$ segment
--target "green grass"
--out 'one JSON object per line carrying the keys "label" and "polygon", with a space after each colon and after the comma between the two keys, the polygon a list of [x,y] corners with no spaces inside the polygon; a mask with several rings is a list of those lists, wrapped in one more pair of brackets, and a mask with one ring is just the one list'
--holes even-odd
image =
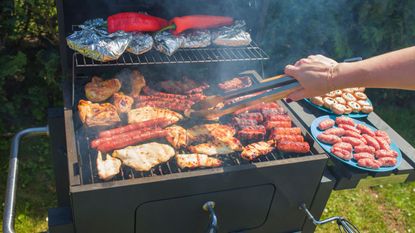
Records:
{"label": "green grass", "polygon": [[[360,228],[361,232],[377,233],[382,232],[415,232],[415,183],[406,184],[388,185],[381,187],[366,188],[333,192],[327,205],[323,217],[338,215],[345,216]],[[54,183],[48,141],[47,139],[33,139],[24,140],[20,155],[20,163],[19,182],[17,199],[16,228],[17,232],[45,232],[47,228],[47,209],[56,206],[56,200],[54,192]],[[412,132],[415,128],[415,122],[412,118],[415,114],[415,108],[409,107],[405,108],[388,105],[388,107],[377,106],[376,112],[414,146],[415,136]],[[8,160],[8,148],[2,148],[0,159],[0,196],[4,197]],[[337,225],[333,224],[318,227],[317,232],[321,233],[332,232],[337,232]],[[2,215],[3,207],[0,211]]]}

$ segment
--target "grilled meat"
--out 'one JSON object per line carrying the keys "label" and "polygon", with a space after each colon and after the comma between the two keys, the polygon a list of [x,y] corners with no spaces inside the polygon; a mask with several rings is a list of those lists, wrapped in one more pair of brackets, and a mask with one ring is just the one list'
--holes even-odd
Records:
{"label": "grilled meat", "polygon": [[121,92],[117,93],[114,93],[113,97],[114,99],[114,104],[119,114],[120,113],[126,113],[131,110],[132,105],[134,101],[134,99],[129,96],[125,95]]}
{"label": "grilled meat", "polygon": [[243,108],[240,109],[234,112],[234,115],[237,115],[241,113],[248,112],[261,112],[266,109],[278,109],[281,107],[276,103],[274,102],[266,103],[263,102],[258,104],[253,105]]}
{"label": "grilled meat", "polygon": [[279,141],[277,145],[277,149],[283,152],[302,153],[307,153],[310,151],[310,147],[308,143],[306,142],[301,142],[283,141]]}
{"label": "grilled meat", "polygon": [[264,124],[265,128],[269,130],[271,129],[278,128],[291,128],[292,126],[292,125],[291,121],[266,121]]}
{"label": "grilled meat", "polygon": [[254,143],[245,146],[241,154],[241,157],[247,160],[253,160],[263,155],[265,155],[271,152],[274,148],[267,143],[262,141]]}
{"label": "grilled meat", "polygon": [[258,112],[253,112],[255,113],[243,113],[236,115],[236,118],[238,118],[246,120],[254,120],[258,122],[258,123],[263,122],[264,119],[262,114]]}
{"label": "grilled meat", "polygon": [[232,120],[232,125],[237,128],[240,129],[244,129],[244,128],[258,125],[258,121],[254,119],[245,119],[237,117],[233,117]]}
{"label": "grilled meat", "polygon": [[244,88],[249,87],[252,85],[252,81],[250,77],[246,76],[242,76],[244,77],[236,77],[232,79],[218,84],[218,87],[222,90],[226,92],[240,89]]}
{"label": "grilled meat", "polygon": [[301,135],[301,129],[297,127],[292,127],[294,128],[277,128],[273,129],[271,133],[273,134],[280,135]]}
{"label": "grilled meat", "polygon": [[188,145],[188,141],[187,130],[182,127],[177,125],[174,125],[167,128],[166,129],[167,133],[166,140],[176,149],[178,149],[184,147]]}
{"label": "grilled meat", "polygon": [[257,126],[249,126],[244,128],[237,133],[239,139],[243,141],[249,141],[247,142],[255,141],[259,141],[264,140],[266,134],[266,130],[264,126],[260,125],[255,125]]}
{"label": "grilled meat", "polygon": [[112,154],[113,157],[118,158],[122,160],[123,164],[132,168],[137,171],[149,171],[153,167],[159,164],[166,162],[175,155],[175,151],[171,146],[154,142],[149,143],[136,146],[130,146],[126,148],[119,150],[115,150]]}
{"label": "grilled meat", "polygon": [[266,119],[272,116],[273,115],[287,114],[287,112],[284,108],[277,106],[279,107],[272,107],[271,105],[271,108],[265,108],[261,109],[261,113],[262,113],[265,119]]}
{"label": "grilled meat", "polygon": [[130,95],[133,96],[141,95],[140,94],[142,89],[146,86],[146,82],[143,75],[137,70],[133,70],[131,73],[130,78],[131,91]]}
{"label": "grilled meat", "polygon": [[186,110],[191,108],[191,106],[188,106],[182,103],[178,103],[165,101],[146,101],[137,103],[135,107],[140,108],[138,107],[143,107],[147,106],[161,108],[171,109],[171,110],[184,112]]}
{"label": "grilled meat", "polygon": [[106,155],[106,160],[103,160],[101,152],[98,152],[96,162],[98,173],[99,178],[105,181],[112,179],[112,178],[120,172],[121,162],[119,159],[114,158],[109,155]]}
{"label": "grilled meat", "polygon": [[258,92],[251,94],[246,95],[233,98],[226,100],[225,100],[224,104],[227,105],[228,105],[242,101],[246,99],[248,99],[254,97],[258,95],[260,95],[266,92],[267,91],[262,91]]}
{"label": "grilled meat", "polygon": [[188,129],[188,137],[190,142],[204,142],[213,139],[225,139],[230,138],[234,136],[236,132],[234,128],[230,126],[226,125],[218,124],[214,123],[216,124],[208,124],[198,125]]}
{"label": "grilled meat", "polygon": [[204,143],[193,146],[189,146],[188,149],[193,153],[211,155],[228,154],[234,152],[236,148],[238,151],[242,150],[242,146],[240,144],[238,145],[234,145],[217,140],[216,140],[205,143]]}
{"label": "grilled meat", "polygon": [[121,87],[121,82],[117,79],[103,80],[102,78],[95,76],[93,76],[91,82],[87,83],[84,88],[85,88],[85,94],[88,100],[95,102],[100,102],[104,101],[109,98],[115,93],[119,91]]}
{"label": "grilled meat", "polygon": [[209,85],[205,83],[199,84],[185,76],[181,79],[183,80],[177,81],[169,80],[160,82],[159,84],[161,88],[170,93],[178,94],[182,94],[199,93],[208,88],[209,88]]}
{"label": "grilled meat", "polygon": [[89,127],[94,126],[107,126],[112,125],[121,121],[121,120],[114,105],[107,103],[100,104],[89,102],[91,101],[80,100],[77,107],[78,107],[79,116],[82,122]]}
{"label": "grilled meat", "polygon": [[191,107],[195,102],[189,99],[177,99],[169,97],[166,97],[154,95],[143,96],[145,95],[140,95],[134,97],[136,101],[137,102],[156,101],[160,101],[172,103],[178,103]]}
{"label": "grilled meat", "polygon": [[266,118],[267,121],[287,121],[291,122],[291,117],[290,119],[289,115],[285,114],[268,114]]}
{"label": "grilled meat", "polygon": [[179,167],[183,169],[186,168],[190,168],[209,167],[218,167],[222,165],[222,161],[216,158],[210,157],[208,155],[204,154],[177,154],[176,157],[176,161]]}
{"label": "grilled meat", "polygon": [[147,128],[155,128],[160,127],[158,128],[163,128],[174,123],[174,122],[165,118],[157,118],[153,119],[136,123],[134,123],[124,126],[108,130],[103,131],[98,134],[99,138],[108,137],[109,137],[120,134],[130,131],[142,129]]}
{"label": "grilled meat", "polygon": [[300,142],[304,142],[304,137],[301,135],[284,135],[272,134],[271,132],[270,137],[270,139],[275,141],[277,144],[280,141],[287,141]]}
{"label": "grilled meat", "polygon": [[166,109],[154,107],[146,106],[147,107],[142,107],[135,109],[132,110],[128,112],[128,124],[146,121],[159,118],[165,118],[174,122],[176,122],[184,118],[183,117],[182,115],[176,112]]}

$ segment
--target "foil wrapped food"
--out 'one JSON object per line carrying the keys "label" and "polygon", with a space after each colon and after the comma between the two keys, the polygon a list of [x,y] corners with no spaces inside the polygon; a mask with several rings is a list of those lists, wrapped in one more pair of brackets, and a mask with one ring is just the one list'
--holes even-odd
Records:
{"label": "foil wrapped food", "polygon": [[110,34],[108,34],[106,26],[106,22],[102,19],[95,19],[84,22],[84,24],[79,26],[81,30],[75,32],[67,37],[67,43],[70,48],[80,53],[81,54],[94,60],[105,62],[118,59],[123,53],[126,49],[130,42],[132,38],[131,34],[120,31]]}
{"label": "foil wrapped food", "polygon": [[209,46],[211,43],[211,35],[210,31],[206,30],[196,30],[194,31],[186,32],[181,35],[183,42],[182,40],[181,48],[201,48]]}
{"label": "foil wrapped food", "polygon": [[181,36],[176,36],[172,34],[173,33],[166,31],[162,31],[164,32],[159,32],[155,34],[154,39],[154,47],[156,50],[169,56],[173,55],[181,46],[183,41],[183,37]]}
{"label": "foil wrapped food", "polygon": [[152,49],[153,45],[153,38],[148,34],[141,33],[137,32],[133,33],[131,33],[132,37],[132,39],[130,43],[127,48],[127,51],[136,55],[139,55],[147,52]]}
{"label": "foil wrapped food", "polygon": [[236,20],[233,25],[220,27],[220,28],[212,32],[212,42],[217,45],[224,46],[246,46],[250,44],[252,40],[250,35],[246,30],[246,25],[245,21],[241,20]]}

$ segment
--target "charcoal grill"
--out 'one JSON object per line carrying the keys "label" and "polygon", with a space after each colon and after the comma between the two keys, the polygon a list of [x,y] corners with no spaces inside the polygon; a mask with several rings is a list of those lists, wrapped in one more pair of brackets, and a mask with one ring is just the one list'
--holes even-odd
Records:
{"label": "charcoal grill", "polygon": [[[319,218],[333,189],[353,188],[357,186],[378,184],[384,182],[407,182],[415,179],[414,171],[415,163],[413,148],[373,113],[369,117],[370,123],[387,130],[403,152],[405,160],[399,169],[389,174],[366,173],[351,169],[328,159],[321,148],[313,140],[308,131],[312,118],[322,114],[305,106],[279,102],[288,112],[296,126],[301,128],[312,149],[310,153],[302,155],[273,152],[252,162],[241,160],[238,154],[223,155],[224,167],[192,170],[178,168],[173,160],[158,166],[147,172],[136,172],[126,167],[122,167],[122,172],[109,182],[103,182],[98,178],[95,163],[96,155],[88,148],[90,135],[82,126],[77,116],[76,104],[82,96],[82,88],[91,75],[116,72],[125,67],[138,68],[149,81],[171,73],[187,71],[197,73],[196,78],[216,77],[208,82],[214,83],[246,70],[257,70],[259,80],[265,76],[264,65],[272,53],[261,47],[261,40],[267,35],[264,31],[265,17],[272,9],[272,2],[264,0],[239,1],[235,0],[205,2],[188,0],[182,1],[174,0],[142,1],[122,0],[112,1],[104,0],[58,1],[60,48],[63,72],[67,77],[64,82],[64,109],[50,109],[48,126],[51,141],[58,200],[58,207],[49,210],[49,232],[104,232],[203,232],[208,228],[209,232],[314,232],[314,224],[325,223],[315,220],[311,215]],[[106,16],[123,11],[144,11],[150,14],[167,18],[188,14],[222,14],[246,20],[254,41],[249,46],[232,48],[224,47],[211,47],[200,49],[181,49],[171,57],[152,51],[138,56],[126,53],[117,60],[110,62],[96,62],[68,49],[64,40],[79,24],[88,19]],[[11,163],[5,217],[4,232],[13,232],[13,215],[16,178],[17,154],[13,153]]]}

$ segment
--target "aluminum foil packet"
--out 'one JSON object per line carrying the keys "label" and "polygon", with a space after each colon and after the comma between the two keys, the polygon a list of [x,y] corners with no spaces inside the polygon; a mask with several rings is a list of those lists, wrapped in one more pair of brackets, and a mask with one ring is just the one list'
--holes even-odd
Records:
{"label": "aluminum foil packet", "polygon": [[212,32],[212,42],[217,45],[224,46],[246,46],[250,44],[252,40],[250,35],[246,30],[246,25],[245,21],[241,20],[236,20],[233,25],[220,27],[220,28]]}
{"label": "aluminum foil packet", "polygon": [[156,50],[169,56],[173,55],[181,46],[183,41],[183,37],[181,36],[176,36],[171,33],[167,31],[162,31],[164,32],[159,32],[155,34],[154,39],[154,47]]}
{"label": "aluminum foil packet", "polygon": [[105,62],[118,59],[123,53],[126,49],[130,42],[132,37],[130,34],[120,31],[110,34],[108,34],[106,26],[106,22],[102,19],[95,19],[93,20],[85,21],[84,24],[80,25],[81,31],[76,31],[67,37],[67,43],[70,48],[80,53],[85,56],[90,58],[94,60]]}
{"label": "aluminum foil packet", "polygon": [[136,55],[144,54],[145,53],[151,50],[153,46],[153,41],[154,43],[152,36],[148,34],[136,32],[132,33],[131,32],[132,38],[132,39],[127,48],[127,51]]}
{"label": "aluminum foil packet", "polygon": [[210,31],[206,30],[196,30],[194,31],[186,32],[181,35],[183,39],[183,41],[181,45],[181,48],[201,48],[209,46],[211,43],[211,35]]}

